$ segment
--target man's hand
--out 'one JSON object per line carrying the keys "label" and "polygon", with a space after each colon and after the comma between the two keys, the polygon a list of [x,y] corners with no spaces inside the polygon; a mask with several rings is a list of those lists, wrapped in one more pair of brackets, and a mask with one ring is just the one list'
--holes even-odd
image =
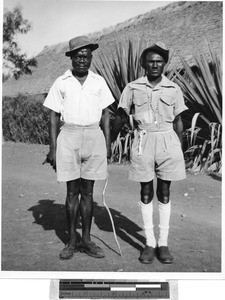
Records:
{"label": "man's hand", "polygon": [[105,138],[106,142],[107,154],[107,159],[109,160],[111,157],[111,146],[110,129],[110,117],[108,108],[104,108],[102,112],[101,123],[102,127],[101,125]]}
{"label": "man's hand", "polygon": [[43,164],[48,163],[52,166],[55,171],[56,171],[56,151],[54,151],[50,150],[46,157],[45,162],[44,160]]}
{"label": "man's hand", "polygon": [[112,153],[111,149],[111,145],[107,145],[107,159],[110,160],[111,158]]}
{"label": "man's hand", "polygon": [[173,123],[173,128],[174,130],[177,134],[181,144],[181,148],[183,149],[183,124],[182,120],[181,115],[180,115],[176,116],[176,117]]}
{"label": "man's hand", "polygon": [[50,141],[50,145],[49,143],[50,150],[43,164],[48,163],[52,166],[55,171],[56,171],[56,142],[59,128],[60,118],[60,114],[54,111],[50,110],[50,116],[49,127]]}

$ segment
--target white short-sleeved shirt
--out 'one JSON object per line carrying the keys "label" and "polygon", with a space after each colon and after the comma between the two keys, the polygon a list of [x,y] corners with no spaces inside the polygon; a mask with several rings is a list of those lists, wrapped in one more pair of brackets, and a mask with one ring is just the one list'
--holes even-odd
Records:
{"label": "white short-sleeved shirt", "polygon": [[61,114],[61,118],[65,123],[81,125],[85,126],[94,124],[99,123],[102,115],[102,110],[114,102],[114,99],[103,77],[89,70],[88,75],[83,85],[73,76],[71,70],[67,70],[64,75],[58,77],[50,89],[49,93],[45,100],[43,105],[48,108],[56,112]]}

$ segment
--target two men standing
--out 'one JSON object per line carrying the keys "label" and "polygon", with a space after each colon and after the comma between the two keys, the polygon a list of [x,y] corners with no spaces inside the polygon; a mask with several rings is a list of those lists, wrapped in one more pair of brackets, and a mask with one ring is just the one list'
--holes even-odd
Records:
{"label": "two men standing", "polygon": [[[70,259],[77,250],[99,258],[104,256],[102,249],[94,244],[90,238],[91,223],[93,214],[93,192],[94,180],[105,179],[107,175],[107,153],[109,158],[111,143],[110,136],[109,113],[107,108],[114,100],[103,78],[89,70],[91,64],[92,52],[98,48],[98,44],[93,44],[84,37],[78,37],[69,42],[70,50],[65,54],[71,58],[73,68],[57,79],[51,88],[44,105],[50,109],[50,151],[47,156],[47,160],[57,171],[57,181],[66,181],[67,188],[66,206],[70,240],[60,255],[60,259]],[[139,258],[141,263],[152,263],[155,256],[163,263],[172,263],[173,258],[169,251],[168,244],[169,224],[171,211],[170,190],[171,181],[185,179],[185,165],[181,146],[183,126],[180,114],[186,109],[180,88],[163,75],[164,66],[168,62],[169,52],[163,43],[159,42],[144,50],[140,59],[141,66],[146,70],[146,75],[127,85],[122,94],[118,108],[118,114],[113,125],[113,139],[115,139],[125,122],[132,109],[134,119],[138,125],[137,134],[132,144],[131,163],[129,179],[140,182],[141,186],[141,196],[140,207],[146,239],[146,246]],[[159,239],[156,243],[153,227],[153,207],[152,202],[154,194],[153,180],[157,176],[157,193],[159,212]],[[77,242],[76,233],[76,224],[79,212],[82,219],[82,240]],[[64,124],[57,139],[60,116]],[[99,127],[101,121],[103,133]]]}

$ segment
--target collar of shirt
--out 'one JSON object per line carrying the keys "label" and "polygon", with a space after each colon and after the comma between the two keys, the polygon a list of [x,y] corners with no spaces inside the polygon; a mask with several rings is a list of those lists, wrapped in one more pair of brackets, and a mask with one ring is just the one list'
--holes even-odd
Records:
{"label": "collar of shirt", "polygon": [[143,76],[134,81],[134,84],[147,85],[152,89],[157,90],[161,88],[162,87],[171,87],[175,88],[176,86],[177,85],[170,80],[164,75],[162,73],[162,80],[154,87],[150,84],[147,78],[147,76]]}
{"label": "collar of shirt", "polygon": [[153,88],[156,89],[163,87],[173,87],[175,88],[176,86],[177,85],[170,80],[164,75],[162,73],[162,80]]}
{"label": "collar of shirt", "polygon": [[[63,76],[62,74],[62,80],[64,80],[68,78],[72,78],[77,79],[73,76],[72,71],[72,69],[67,70],[64,74]],[[88,70],[88,74],[87,78],[92,77],[96,77],[94,76],[95,74],[90,70]]]}

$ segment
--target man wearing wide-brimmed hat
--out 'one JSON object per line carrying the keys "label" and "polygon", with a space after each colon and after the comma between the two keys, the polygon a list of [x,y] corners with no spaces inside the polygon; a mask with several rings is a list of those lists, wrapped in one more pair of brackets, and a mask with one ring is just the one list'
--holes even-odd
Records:
{"label": "man wearing wide-brimmed hat", "polygon": [[[69,42],[69,49],[66,53],[66,56],[70,57],[72,62],[72,68],[66,71],[64,75],[58,77],[52,86],[46,99],[43,105],[50,109],[50,149],[46,160],[57,172],[57,180],[60,182],[66,182],[67,189],[66,204],[66,209],[68,225],[69,239],[68,243],[60,254],[60,259],[70,259],[78,251],[84,252],[91,256],[98,258],[104,257],[103,250],[92,241],[90,236],[93,213],[93,190],[95,180],[103,180],[107,178],[107,157],[110,157],[111,146],[110,137],[109,115],[108,106],[115,101],[104,79],[90,70],[92,58],[92,53],[100,46],[96,43],[92,43],[85,35],[71,39]],[[78,223],[79,213],[82,221],[82,239],[80,239],[76,229]],[[58,136],[60,117],[63,125]],[[102,130],[99,127],[100,122]]]}
{"label": "man wearing wide-brimmed hat", "polygon": [[[131,165],[129,175],[130,180],[141,182],[141,196],[140,207],[146,239],[146,245],[139,258],[140,262],[148,264],[152,263],[156,254],[159,261],[166,264],[173,263],[173,258],[168,247],[169,224],[171,212],[170,187],[171,181],[181,180],[185,178],[185,167],[182,149],[182,140],[183,126],[181,114],[186,108],[181,90],[177,85],[166,78],[163,74],[164,68],[169,58],[169,51],[162,42],[157,42],[144,50],[141,55],[140,60],[140,64],[146,70],[146,75],[128,84],[123,91],[118,108],[118,115],[115,120],[114,127],[114,140],[124,123],[127,115],[132,114],[137,127],[137,133],[134,139],[131,152]],[[156,174],[157,180],[157,186],[156,193],[158,201],[159,221],[159,237],[157,243],[154,233],[153,226],[153,198],[154,194],[153,181]]]}

